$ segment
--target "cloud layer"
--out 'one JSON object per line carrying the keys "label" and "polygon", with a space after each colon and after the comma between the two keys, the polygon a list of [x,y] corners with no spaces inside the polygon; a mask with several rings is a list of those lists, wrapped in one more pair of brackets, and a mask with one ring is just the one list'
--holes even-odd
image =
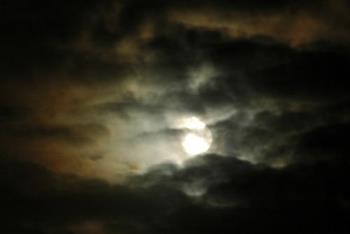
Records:
{"label": "cloud layer", "polygon": [[[100,234],[117,233],[209,233],[218,232],[241,233],[349,233],[349,192],[346,185],[349,175],[348,171],[349,95],[350,56],[349,49],[349,2],[345,0],[299,1],[204,1],[113,0],[91,1],[5,1],[0,2],[0,22],[2,33],[0,40],[0,151],[2,225],[0,233]],[[181,147],[181,139],[187,131],[178,123],[193,116],[205,122],[213,137],[212,145],[207,153],[191,159]]]}

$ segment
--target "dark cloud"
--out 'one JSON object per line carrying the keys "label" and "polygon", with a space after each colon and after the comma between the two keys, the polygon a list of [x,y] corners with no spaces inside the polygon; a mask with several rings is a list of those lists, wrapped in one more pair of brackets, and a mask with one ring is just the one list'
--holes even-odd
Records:
{"label": "dark cloud", "polygon": [[[69,144],[75,144],[80,145],[89,144],[93,144],[95,137],[104,136],[108,135],[108,130],[102,126],[95,124],[89,124],[91,125],[63,126],[38,126],[34,127],[30,126],[29,127],[15,130],[13,134],[18,137],[21,137],[35,139],[55,139],[59,141],[63,141]],[[11,134],[10,130],[6,134]]]}
{"label": "dark cloud", "polygon": [[[254,79],[253,82],[258,82],[255,85],[259,91],[269,93],[273,95],[275,93],[279,96],[290,96],[303,98],[304,97],[317,98],[317,100],[335,98],[346,98],[348,93],[349,83],[345,77],[347,77],[349,61],[348,54],[340,54],[337,52],[332,51],[326,52],[320,51],[322,52],[315,51],[317,52],[304,53],[298,54],[295,58],[291,58],[291,61],[272,68],[271,69],[256,71],[258,78]],[[259,76],[264,76],[264,78],[260,78]],[[336,71],[338,75],[333,72]],[[268,87],[266,91],[264,88]]]}
{"label": "dark cloud", "polygon": [[4,124],[4,123],[16,121],[20,120],[24,118],[25,118],[29,111],[23,108],[19,108],[14,106],[7,105],[3,105],[1,106],[0,107],[0,122]]}
{"label": "dark cloud", "polygon": [[[283,170],[275,170],[260,166],[254,166],[233,158],[211,155],[191,161],[182,169],[167,165],[160,166],[143,175],[131,180],[127,186],[111,186],[102,181],[83,181],[74,177],[58,177],[41,168],[30,164],[2,163],[6,177],[2,179],[3,188],[2,192],[3,212],[7,215],[3,218],[9,225],[5,233],[10,233],[22,230],[29,234],[31,229],[48,233],[61,233],[58,231],[68,231],[72,225],[87,222],[100,222],[108,234],[109,232],[146,233],[178,233],[182,232],[191,233],[218,231],[239,231],[247,233],[259,232],[263,228],[271,233],[278,233],[282,230],[288,233],[300,232],[305,233],[346,233],[349,229],[346,220],[349,211],[346,198],[349,192],[344,183],[349,176],[344,165],[318,164],[314,166],[299,166],[287,168]],[[207,187],[205,193],[198,197],[186,195],[186,186],[195,186],[196,181]],[[340,175],[343,180],[339,181]]]}
{"label": "dark cloud", "polygon": [[[300,160],[304,161],[317,160],[327,160],[331,159],[348,164],[348,156],[349,152],[346,140],[346,137],[348,133],[349,125],[348,123],[345,124],[340,124],[321,126],[310,131],[304,134],[301,139],[297,147],[297,154],[300,154]],[[310,158],[305,155],[313,155],[315,156]]]}

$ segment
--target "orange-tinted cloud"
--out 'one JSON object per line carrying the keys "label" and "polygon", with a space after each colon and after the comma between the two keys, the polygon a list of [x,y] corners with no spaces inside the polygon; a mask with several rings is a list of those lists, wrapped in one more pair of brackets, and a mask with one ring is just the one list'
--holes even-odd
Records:
{"label": "orange-tinted cloud", "polygon": [[[251,38],[257,36],[262,36],[269,37],[281,42],[289,44],[293,46],[300,46],[314,42],[323,40],[327,41],[346,42],[350,37],[349,31],[344,28],[344,24],[349,23],[350,19],[344,9],[349,9],[349,5],[342,1],[329,2],[331,5],[322,6],[316,9],[303,9],[291,10],[287,8],[280,11],[252,11],[252,12],[233,9],[227,10],[213,6],[201,7],[194,9],[182,8],[170,10],[168,16],[170,20],[184,25],[190,28],[204,29],[222,32],[232,39],[246,38]],[[335,21],[335,16],[342,19],[339,21]]]}

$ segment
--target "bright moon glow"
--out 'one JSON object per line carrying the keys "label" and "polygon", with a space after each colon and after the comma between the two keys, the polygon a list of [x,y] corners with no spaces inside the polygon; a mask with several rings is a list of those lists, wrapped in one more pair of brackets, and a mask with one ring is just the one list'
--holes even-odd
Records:
{"label": "bright moon glow", "polygon": [[190,155],[195,155],[200,154],[205,152],[209,149],[210,145],[208,141],[203,137],[193,133],[188,133],[183,140],[182,144],[184,148],[185,151]]}
{"label": "bright moon glow", "polygon": [[188,155],[193,156],[203,153],[205,153],[210,147],[212,139],[210,131],[206,126],[206,124],[198,118],[196,117],[189,117],[191,118],[184,119],[183,122],[183,127],[189,130],[188,131],[184,137],[182,141],[182,145],[184,149],[184,150]]}
{"label": "bright moon glow", "polygon": [[189,118],[184,120],[184,127],[192,130],[201,130],[205,128],[206,127],[205,123],[201,121],[201,120],[196,117],[191,117]]}

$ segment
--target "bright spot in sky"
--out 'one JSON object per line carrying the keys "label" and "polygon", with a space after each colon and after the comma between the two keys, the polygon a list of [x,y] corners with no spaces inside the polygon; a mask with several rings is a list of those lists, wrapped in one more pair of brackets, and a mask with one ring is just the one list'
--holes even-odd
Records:
{"label": "bright spot in sky", "polygon": [[211,134],[209,129],[207,128],[205,123],[198,118],[196,117],[189,117],[191,118],[184,119],[183,122],[183,126],[188,129],[188,131],[184,137],[182,141],[182,145],[184,150],[188,155],[193,156],[203,153],[207,152],[209,150],[212,140]]}
{"label": "bright spot in sky", "polygon": [[191,117],[189,118],[184,120],[184,127],[185,127],[192,130],[200,130],[205,129],[206,126],[204,122],[201,121],[201,120],[196,117]]}
{"label": "bright spot in sky", "polygon": [[210,145],[209,141],[203,137],[199,135],[192,133],[188,133],[184,138],[182,144],[184,148],[185,151],[190,155],[195,155],[200,154],[205,152],[209,149]]}

